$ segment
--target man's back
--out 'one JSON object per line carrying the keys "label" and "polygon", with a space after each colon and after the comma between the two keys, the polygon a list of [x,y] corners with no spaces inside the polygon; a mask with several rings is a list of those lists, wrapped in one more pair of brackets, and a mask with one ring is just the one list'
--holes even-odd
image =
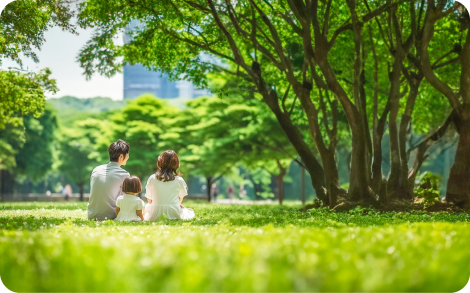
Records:
{"label": "man's back", "polygon": [[111,219],[115,219],[115,210],[116,206],[115,203],[118,196],[121,195],[121,189],[123,180],[131,175],[119,166],[117,162],[110,162],[107,164],[101,165],[97,167],[92,171],[90,183],[90,197],[88,205],[88,218],[100,220]]}

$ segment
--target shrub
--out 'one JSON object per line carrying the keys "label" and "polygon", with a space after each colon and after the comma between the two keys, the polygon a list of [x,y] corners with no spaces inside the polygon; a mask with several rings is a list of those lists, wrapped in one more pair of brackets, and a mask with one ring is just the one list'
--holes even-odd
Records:
{"label": "shrub", "polygon": [[420,175],[417,186],[414,191],[415,196],[418,198],[423,198],[423,203],[425,208],[428,208],[440,201],[440,187],[441,177],[438,175],[427,171]]}

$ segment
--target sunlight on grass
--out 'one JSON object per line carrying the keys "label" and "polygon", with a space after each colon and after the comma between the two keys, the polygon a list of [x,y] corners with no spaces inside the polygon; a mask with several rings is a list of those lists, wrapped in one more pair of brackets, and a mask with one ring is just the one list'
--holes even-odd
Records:
{"label": "sunlight on grass", "polygon": [[149,223],[120,223],[112,221],[97,222],[86,220],[86,205],[80,203],[74,207],[68,203],[62,204],[40,203],[36,207],[31,203],[2,203],[4,208],[0,210],[0,274],[5,285],[13,291],[222,291],[457,291],[466,284],[470,275],[468,241],[470,237],[470,216],[464,212],[459,214],[415,212],[411,213],[381,213],[368,209],[357,209],[343,213],[334,213],[324,209],[301,212],[298,206],[280,207],[273,205],[240,206],[193,204],[198,219],[190,221],[165,221]]}

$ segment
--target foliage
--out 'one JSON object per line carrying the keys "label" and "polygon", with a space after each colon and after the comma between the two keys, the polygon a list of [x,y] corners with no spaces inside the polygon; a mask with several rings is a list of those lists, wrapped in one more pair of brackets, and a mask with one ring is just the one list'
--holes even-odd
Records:
{"label": "foliage", "polygon": [[0,170],[4,170],[11,171],[16,168],[16,163],[15,156],[20,148],[24,145],[25,141],[24,128],[22,122],[20,118],[10,120],[14,123],[6,124],[4,129],[0,130]]}
{"label": "foliage", "polygon": [[49,91],[56,92],[55,80],[49,78],[51,71],[47,68],[37,73],[22,73],[15,71],[0,71],[0,170],[12,171],[16,166],[15,156],[23,146],[25,142],[24,126],[22,116],[27,115],[32,115],[31,119],[39,118],[43,112],[45,107],[45,98],[44,91]]}
{"label": "foliage", "polygon": [[418,184],[421,188],[428,189],[439,190],[441,181],[441,177],[437,174],[433,174],[432,172],[426,171],[428,172],[423,172],[418,179]]}
{"label": "foliage", "polygon": [[44,91],[50,91],[54,93],[57,91],[56,82],[50,78],[51,71],[47,68],[46,68],[37,73],[22,73],[15,71],[0,71],[0,129],[4,128],[6,123],[11,123],[11,120],[18,115],[26,115],[31,114],[37,118],[39,117],[44,110],[45,104],[45,98]]}
{"label": "foliage", "polygon": [[20,149],[15,158],[17,167],[14,173],[28,176],[33,182],[36,182],[44,177],[51,169],[55,159],[56,159],[54,152],[55,147],[54,144],[56,140],[57,119],[55,111],[50,105],[46,104],[45,111],[42,116],[36,119],[32,115],[24,117],[25,135],[26,141],[23,147]]}
{"label": "foliage", "polygon": [[441,179],[439,175],[434,174],[430,172],[425,172],[421,174],[418,180],[419,182],[417,186],[414,191],[416,197],[424,199],[423,203],[425,208],[431,207],[435,204],[440,201],[440,183]]}
{"label": "foliage", "polygon": [[160,136],[168,133],[167,129],[177,114],[179,110],[174,107],[168,106],[166,101],[157,98],[149,94],[145,94],[128,103],[125,107],[110,116],[112,124],[108,127],[109,131],[103,135],[103,139],[97,144],[97,149],[107,161],[107,149],[110,143],[119,139],[123,139],[131,145],[130,158],[124,168],[133,175],[137,175],[144,181],[155,171],[157,158],[160,153],[165,150],[161,145],[164,141]]}
{"label": "foliage", "polygon": [[88,184],[91,172],[100,162],[100,154],[95,147],[97,143],[101,141],[104,130],[109,128],[109,124],[105,121],[90,118],[83,121],[75,121],[74,128],[61,130],[61,136],[59,140],[59,164],[58,169],[66,174],[75,183],[79,186],[81,196],[83,195],[84,185]]}
{"label": "foliage", "polygon": [[45,40],[43,35],[51,26],[57,26],[67,31],[74,32],[74,26],[70,23],[73,13],[69,0],[36,0],[18,0],[10,2],[1,13],[0,22],[0,58],[9,58],[17,62],[22,65],[21,55],[31,58],[36,62],[39,62],[34,49],[40,49]]}
{"label": "foliage", "polygon": [[[334,156],[337,148],[352,148],[349,198],[355,200],[373,200],[370,188],[379,195],[383,180],[381,164],[381,143],[385,130],[389,129],[391,168],[389,179],[391,197],[399,197],[397,190],[404,186],[410,172],[409,159],[406,148],[409,131],[416,118],[416,129],[419,134],[434,130],[450,110],[449,104],[437,98],[435,86],[420,82],[442,79],[448,93],[458,100],[451,90],[457,85],[459,68],[458,55],[463,52],[463,36],[468,27],[468,17],[457,3],[451,2],[440,3],[388,1],[309,2],[295,1],[161,1],[154,3],[139,1],[125,6],[119,1],[90,0],[81,4],[79,18],[81,27],[94,27],[96,32],[80,53],[79,60],[87,77],[97,72],[109,76],[117,73],[123,64],[141,63],[149,69],[167,72],[173,79],[184,78],[206,87],[210,81],[209,73],[215,72],[232,76],[240,81],[241,89],[267,105],[286,132],[297,153],[304,161],[318,195],[326,202],[324,188],[338,190],[338,172]],[[124,31],[133,38],[122,46],[115,45],[113,38]],[[320,154],[323,166],[318,163],[313,153],[312,140]],[[140,23],[134,31],[129,30],[128,23],[137,18]],[[308,126],[311,138],[304,136],[301,125]],[[415,104],[428,106],[414,112]],[[338,137],[344,139],[337,144]]]}
{"label": "foliage", "polygon": [[432,213],[421,212],[405,213],[379,213],[370,209],[359,209],[338,214],[323,208],[302,213],[297,206],[231,206],[190,204],[196,210],[197,218],[189,222],[168,220],[150,223],[121,223],[112,221],[98,222],[86,220],[85,204],[63,203],[6,203],[0,213],[0,274],[5,285],[13,291],[99,291],[115,292],[160,291],[315,291],[458,291],[468,282],[470,253],[466,248],[470,234],[468,214]]}

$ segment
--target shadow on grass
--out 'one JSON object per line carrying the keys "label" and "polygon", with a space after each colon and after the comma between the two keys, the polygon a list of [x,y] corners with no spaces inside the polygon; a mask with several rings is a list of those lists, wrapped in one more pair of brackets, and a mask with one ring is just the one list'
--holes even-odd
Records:
{"label": "shadow on grass", "polygon": [[33,231],[43,229],[49,229],[61,224],[68,220],[67,219],[61,218],[53,218],[49,217],[37,218],[33,216],[9,216],[5,217],[0,217],[0,230],[28,230]]}
{"label": "shadow on grass", "polygon": [[[245,227],[259,227],[270,225],[277,227],[283,227],[291,225],[299,227],[316,227],[320,228],[329,227],[337,228],[346,227],[357,227],[380,226],[422,222],[470,222],[470,213],[462,213],[437,212],[431,213],[423,211],[397,212],[384,212],[369,208],[357,208],[343,212],[334,212],[326,208],[311,209],[303,212],[299,207],[291,206],[267,206],[255,205],[251,206],[207,205],[193,205],[196,213],[196,218],[189,221],[166,219],[154,222],[117,222],[112,220],[102,221],[87,220],[85,214],[72,215],[73,211],[63,211],[68,209],[63,207],[59,217],[56,213],[46,216],[37,216],[43,209],[27,211],[31,216],[17,215],[0,216],[0,229],[9,230],[35,230],[54,227],[67,221],[76,226],[98,227],[115,226],[143,226],[156,225],[179,226],[222,226]],[[53,209],[60,209],[54,205]]]}
{"label": "shadow on grass", "polygon": [[41,208],[48,209],[71,210],[83,209],[81,210],[87,209],[87,202],[0,202],[0,210],[28,210],[43,209]]}

